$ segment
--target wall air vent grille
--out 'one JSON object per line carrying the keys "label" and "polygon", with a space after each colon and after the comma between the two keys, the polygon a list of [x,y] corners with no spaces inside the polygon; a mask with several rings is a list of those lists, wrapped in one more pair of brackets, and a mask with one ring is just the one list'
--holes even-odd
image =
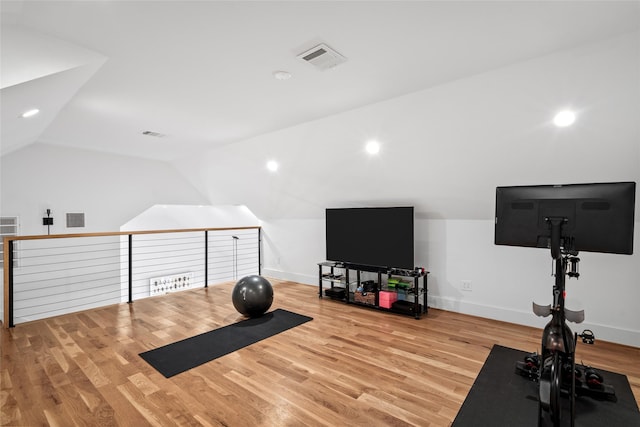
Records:
{"label": "wall air vent grille", "polygon": [[85,227],[85,214],[83,213],[66,213],[66,222],[67,228],[80,227]]}
{"label": "wall air vent grille", "polygon": [[297,58],[313,65],[322,70],[332,69],[342,63],[346,62],[347,58],[325,44],[320,44],[298,55]]}

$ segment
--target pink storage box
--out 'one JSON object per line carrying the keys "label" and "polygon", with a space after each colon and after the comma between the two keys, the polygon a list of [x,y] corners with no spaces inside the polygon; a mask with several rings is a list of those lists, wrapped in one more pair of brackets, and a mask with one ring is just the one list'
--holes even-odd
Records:
{"label": "pink storage box", "polygon": [[379,306],[382,307],[387,308],[391,308],[391,306],[397,299],[397,292],[381,291],[379,293]]}

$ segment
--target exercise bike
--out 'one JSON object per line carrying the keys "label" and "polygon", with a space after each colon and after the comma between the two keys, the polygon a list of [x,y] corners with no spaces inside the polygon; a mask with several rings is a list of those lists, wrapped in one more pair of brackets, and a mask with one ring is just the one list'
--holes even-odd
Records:
{"label": "exercise bike", "polygon": [[577,256],[578,252],[572,249],[572,238],[565,238],[561,244],[561,229],[566,218],[545,218],[551,230],[551,253],[555,268],[555,283],[553,289],[553,304],[544,306],[533,303],[533,312],[539,317],[552,317],[543,330],[540,354],[535,353],[527,355],[524,360],[516,362],[516,372],[539,383],[538,427],[545,425],[548,418],[554,427],[560,426],[562,411],[561,396],[569,396],[570,426],[575,426],[575,396],[585,395],[600,399],[615,400],[615,390],[609,385],[605,384],[602,376],[595,369],[577,364],[575,358],[575,347],[579,336],[585,344],[594,344],[595,338],[592,331],[586,330],[579,334],[573,333],[566,322],[581,323],[584,319],[584,310],[574,311],[565,308],[565,277],[579,278],[578,265],[580,260]]}

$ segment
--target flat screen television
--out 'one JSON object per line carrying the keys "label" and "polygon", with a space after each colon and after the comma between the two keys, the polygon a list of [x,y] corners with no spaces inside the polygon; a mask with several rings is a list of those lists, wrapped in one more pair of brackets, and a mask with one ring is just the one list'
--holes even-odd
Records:
{"label": "flat screen television", "polygon": [[356,266],[365,266],[408,269],[414,269],[414,207],[370,207],[366,208],[332,208],[326,209],[326,260],[347,263]]}
{"label": "flat screen television", "polygon": [[551,224],[554,220],[559,226],[560,247],[566,250],[624,254],[633,254],[635,194],[636,182],[615,182],[606,183],[497,187],[496,192],[495,244],[527,247],[552,248],[551,235]]}

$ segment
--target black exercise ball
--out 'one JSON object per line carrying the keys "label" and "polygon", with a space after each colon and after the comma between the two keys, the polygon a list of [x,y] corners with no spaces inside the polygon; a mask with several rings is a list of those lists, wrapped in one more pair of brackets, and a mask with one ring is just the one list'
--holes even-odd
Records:
{"label": "black exercise ball", "polygon": [[238,312],[246,316],[253,317],[258,317],[265,313],[270,307],[273,301],[273,290],[272,286],[268,280],[258,275],[251,275],[243,278],[236,283],[232,293],[232,301],[234,306]]}

